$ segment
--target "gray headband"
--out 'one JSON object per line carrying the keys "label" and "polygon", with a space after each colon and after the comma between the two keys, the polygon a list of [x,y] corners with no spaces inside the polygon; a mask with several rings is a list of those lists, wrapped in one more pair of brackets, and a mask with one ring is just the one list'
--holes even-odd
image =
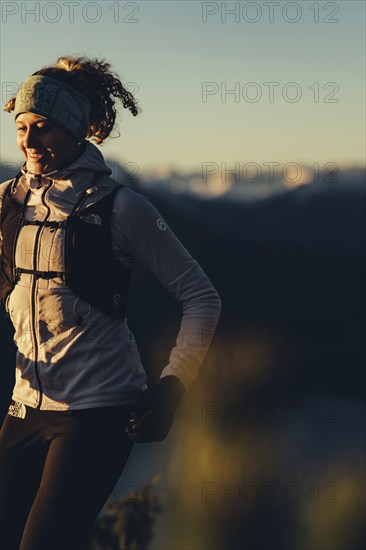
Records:
{"label": "gray headband", "polygon": [[16,97],[14,114],[16,119],[19,114],[27,112],[31,112],[43,116],[56,125],[67,131],[79,141],[85,139],[88,130],[89,120],[89,115],[91,106],[87,98],[70,86],[51,77],[42,75],[34,75],[27,78],[23,83]]}

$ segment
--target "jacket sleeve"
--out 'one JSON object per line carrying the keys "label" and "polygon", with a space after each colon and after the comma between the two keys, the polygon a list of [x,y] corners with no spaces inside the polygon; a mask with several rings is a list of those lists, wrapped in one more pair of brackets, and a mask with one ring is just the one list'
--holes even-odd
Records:
{"label": "jacket sleeve", "polygon": [[176,375],[187,390],[198,375],[199,369],[206,355],[218,322],[221,310],[221,300],[216,290],[199,264],[189,253],[175,235],[154,205],[150,202],[149,198],[128,188],[124,188],[117,193],[113,208],[111,225],[113,246],[117,257],[121,262],[126,261],[126,253],[140,262],[150,270],[161,284],[182,306],[182,318],[175,345],[171,352],[168,363],[163,369],[160,376]]}

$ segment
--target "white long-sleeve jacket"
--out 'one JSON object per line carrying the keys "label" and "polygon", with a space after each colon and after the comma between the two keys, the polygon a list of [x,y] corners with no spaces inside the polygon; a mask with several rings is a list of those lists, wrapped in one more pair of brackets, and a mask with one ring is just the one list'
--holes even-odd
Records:
{"label": "white long-sleeve jacket", "polygon": [[[47,279],[35,278],[33,274],[23,273],[5,303],[15,330],[14,339],[17,348],[15,384],[12,397],[15,401],[44,410],[65,410],[131,404],[146,386],[146,376],[134,337],[127,324],[127,319],[116,320],[106,315],[75,295],[60,278]],[[111,223],[112,243],[116,257],[123,264],[131,268],[137,260],[148,268],[163,286],[182,306],[181,326],[167,365],[163,368],[160,377],[172,374],[178,377],[187,390],[196,377],[209,347],[220,314],[221,303],[217,292],[197,261],[191,256],[147,197],[123,186],[117,193],[113,206]],[[84,205],[97,200],[117,185],[98,148],[88,141],[82,155],[69,166],[42,178],[42,188],[36,189],[37,182],[24,171],[17,185],[30,184],[31,192],[25,212],[25,219],[59,221],[66,219],[78,199],[94,178],[96,183]],[[64,271],[64,230],[25,224],[20,230],[16,245],[15,263],[17,267],[47,271]],[[0,185],[0,208],[2,197],[9,180]],[[79,317],[83,318],[81,326],[76,322]]]}

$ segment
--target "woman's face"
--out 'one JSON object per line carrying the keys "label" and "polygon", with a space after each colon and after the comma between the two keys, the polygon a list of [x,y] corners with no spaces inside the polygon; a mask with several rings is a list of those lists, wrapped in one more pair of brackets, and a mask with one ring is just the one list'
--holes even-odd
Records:
{"label": "woman's face", "polygon": [[64,167],[77,158],[79,151],[76,139],[61,128],[49,122],[46,118],[34,113],[29,112],[22,113],[16,118],[15,122],[17,129],[17,144],[27,160],[26,165],[27,170],[37,174],[49,172]]}

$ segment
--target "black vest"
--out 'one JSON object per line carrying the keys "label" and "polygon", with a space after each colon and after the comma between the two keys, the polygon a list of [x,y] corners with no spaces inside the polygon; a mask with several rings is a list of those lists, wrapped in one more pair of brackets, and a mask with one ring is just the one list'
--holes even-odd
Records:
{"label": "black vest", "polygon": [[[115,319],[121,319],[126,316],[128,293],[131,269],[124,266],[117,260],[113,252],[110,226],[113,202],[117,190],[125,185],[120,184],[108,194],[93,204],[82,208],[81,204],[87,194],[86,189],[66,220],[60,222],[54,221],[32,221],[24,220],[24,213],[30,192],[29,188],[23,206],[13,199],[11,193],[21,175],[21,172],[9,184],[5,190],[1,212],[2,258],[0,269],[0,302],[5,302],[15,286],[21,272],[32,273],[37,277],[50,278],[60,276],[73,292],[99,310]],[[17,268],[15,264],[15,250],[18,234],[21,226],[27,224],[65,229],[65,272],[45,271]]]}

